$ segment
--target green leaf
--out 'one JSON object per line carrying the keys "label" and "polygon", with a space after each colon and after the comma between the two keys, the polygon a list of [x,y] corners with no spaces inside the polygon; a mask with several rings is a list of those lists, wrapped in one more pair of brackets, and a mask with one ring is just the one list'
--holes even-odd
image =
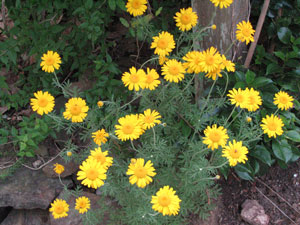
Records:
{"label": "green leaf", "polygon": [[5,76],[0,76],[0,88],[2,88],[9,89],[9,88],[6,82],[5,81],[6,77],[5,79]]}
{"label": "green leaf", "polygon": [[87,9],[91,9],[93,5],[93,0],[86,0],[85,5],[85,6]]}
{"label": "green leaf", "polygon": [[236,170],[236,169],[235,167],[235,171],[240,178],[244,180],[253,180],[252,176],[248,173],[247,172],[243,172]]}
{"label": "green leaf", "polygon": [[274,52],[274,54],[282,60],[284,61],[285,59],[285,54],[283,52],[279,51],[278,52]]}
{"label": "green leaf", "polygon": [[295,130],[289,130],[291,131],[284,132],[284,136],[288,139],[289,139],[295,142],[300,142],[300,136],[299,132],[298,132]]}
{"label": "green leaf", "polygon": [[255,73],[249,70],[248,70],[246,74],[246,80],[247,84],[250,84],[254,81],[255,77]]}
{"label": "green leaf", "polygon": [[116,4],[115,0],[108,0],[108,4],[110,8],[110,9],[114,11],[116,8]]}
{"label": "green leaf", "polygon": [[124,0],[117,0],[117,4],[116,4],[121,10],[126,11],[126,8]]}
{"label": "green leaf", "polygon": [[160,7],[155,13],[155,16],[158,16],[161,12],[163,8],[164,7]]}
{"label": "green leaf", "polygon": [[27,146],[26,143],[22,142],[20,144],[20,151],[21,151],[25,150]]}
{"label": "green leaf", "polygon": [[240,81],[241,82],[237,82],[234,86],[234,88],[238,89],[239,88],[243,89],[247,86],[246,85],[245,83]]}
{"label": "green leaf", "polygon": [[253,81],[252,85],[254,88],[258,88],[266,85],[269,84],[273,83],[273,81],[271,79],[263,77],[258,77]]}
{"label": "green leaf", "polygon": [[280,142],[276,140],[273,140],[272,143],[272,149],[275,156],[279,159],[285,162],[286,163],[292,158],[293,154],[293,153],[290,146],[285,139]]}
{"label": "green leaf", "polygon": [[241,81],[245,81],[245,74],[239,71],[236,71],[235,74],[236,80],[237,82]]}
{"label": "green leaf", "polygon": [[120,21],[122,24],[123,25],[128,28],[129,28],[129,23],[128,23],[126,19],[125,21],[125,19],[121,17],[120,20]]}
{"label": "green leaf", "polygon": [[271,166],[272,161],[271,160],[271,156],[270,152],[263,146],[259,145],[257,146],[256,147],[256,148],[250,151],[250,155],[258,159],[269,166]]}
{"label": "green leaf", "polygon": [[270,63],[272,64],[268,64],[266,71],[266,75],[278,73],[280,73],[280,72],[282,69],[279,65],[275,63]]}
{"label": "green leaf", "polygon": [[290,40],[292,33],[289,28],[285,27],[282,27],[278,30],[277,35],[278,37],[281,42],[285,44],[288,44]]}

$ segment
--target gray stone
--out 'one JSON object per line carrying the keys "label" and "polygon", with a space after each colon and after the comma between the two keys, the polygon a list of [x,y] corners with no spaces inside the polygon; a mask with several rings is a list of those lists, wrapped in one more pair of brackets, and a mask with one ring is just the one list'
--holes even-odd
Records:
{"label": "gray stone", "polygon": [[47,165],[42,169],[46,176],[52,178],[57,178],[58,176],[59,175],[55,173],[54,168],[54,164],[58,163],[64,166],[64,172],[60,174],[60,177],[63,178],[71,175],[77,171],[79,167],[79,165],[74,163],[75,162],[64,162],[64,160],[60,158],[57,158]]}
{"label": "gray stone", "polygon": [[252,225],[268,225],[270,220],[269,216],[265,214],[265,212],[262,206],[255,200],[251,200],[247,199],[242,205],[243,210],[242,208],[241,216],[243,219],[243,220]]}
{"label": "gray stone", "polygon": [[1,224],[2,225],[50,225],[49,216],[48,211],[46,210],[37,209],[29,210],[17,209],[13,209],[6,218]]}

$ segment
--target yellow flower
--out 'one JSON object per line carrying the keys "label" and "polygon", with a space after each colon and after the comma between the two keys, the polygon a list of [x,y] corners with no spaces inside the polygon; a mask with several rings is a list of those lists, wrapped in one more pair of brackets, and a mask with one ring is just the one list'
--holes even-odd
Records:
{"label": "yellow flower", "polygon": [[243,21],[237,24],[236,36],[236,39],[242,42],[246,42],[247,45],[250,42],[254,42],[253,33],[254,35],[255,31],[252,27],[251,23],[248,20],[247,22]]}
{"label": "yellow flower", "polygon": [[142,15],[146,10],[147,8],[147,0],[128,0],[127,5],[126,3],[127,12],[128,12],[135,17],[138,16]]}
{"label": "yellow flower", "polygon": [[180,203],[181,201],[177,195],[176,196],[176,191],[174,191],[172,187],[167,186],[163,186],[165,187],[159,189],[159,190],[154,197],[153,195],[152,198],[151,202],[153,205],[152,204],[152,209],[159,212],[163,214],[163,216],[168,215],[177,215],[179,211],[180,207]]}
{"label": "yellow flower", "polygon": [[156,71],[155,69],[151,69],[147,68],[147,71],[145,83],[145,88],[152,90],[153,90],[162,82],[159,79],[159,75]]}
{"label": "yellow flower", "polygon": [[227,131],[223,126],[217,127],[217,125],[215,124],[211,126],[213,127],[207,126],[207,127],[204,131],[205,136],[203,139],[203,143],[209,146],[207,147],[210,148],[212,150],[216,149],[220,146],[224,147],[226,145],[228,137],[227,132]]}
{"label": "yellow flower", "polygon": [[87,158],[90,159],[94,159],[99,163],[100,163],[103,168],[107,170],[112,164],[113,162],[113,158],[108,156],[108,151],[102,152],[101,148],[99,147],[97,148],[96,148],[92,151],[91,152],[89,157]]}
{"label": "yellow flower", "polygon": [[257,91],[252,88],[249,90],[247,87],[245,91],[245,92],[248,98],[246,103],[245,106],[246,107],[248,111],[255,111],[260,107],[258,106],[262,105],[262,100],[260,96],[258,91]]}
{"label": "yellow flower", "polygon": [[52,214],[55,220],[56,219],[63,218],[68,216],[69,206],[65,200],[60,199],[56,199],[52,204],[51,202],[51,206],[49,210]]}
{"label": "yellow flower", "polygon": [[132,159],[127,171],[126,174],[130,176],[129,178],[129,182],[132,184],[136,184],[138,187],[143,188],[151,182],[153,181],[151,177],[153,177],[156,175],[155,170],[154,166],[153,168],[153,163],[149,160],[144,164],[145,162],[143,158],[140,158],[136,159]]}
{"label": "yellow flower", "polygon": [[234,87],[233,89],[229,91],[229,94],[227,94],[232,105],[236,105],[238,108],[238,106],[242,108],[246,108],[246,106],[248,99],[247,93],[243,90],[242,91],[239,87],[237,91]]}
{"label": "yellow flower", "polygon": [[123,141],[129,140],[134,140],[139,138],[141,134],[143,134],[144,131],[142,127],[143,125],[142,121],[140,120],[138,115],[136,115],[130,114],[132,115],[127,115],[124,117],[119,118],[118,123],[121,125],[115,125],[116,130],[115,132],[119,140],[120,139]]}
{"label": "yellow flower", "polygon": [[227,68],[225,69],[229,72],[235,72],[235,65],[232,61],[225,59],[227,58],[223,55],[221,55],[222,59],[222,67]]}
{"label": "yellow flower", "polygon": [[63,173],[64,169],[64,166],[60,164],[56,163],[55,165],[54,163],[54,169],[53,170],[58,174],[59,174]]}
{"label": "yellow flower", "polygon": [[153,41],[150,48],[155,48],[155,49],[154,53],[160,56],[165,56],[169,55],[171,51],[175,48],[175,42],[172,34],[164,31],[158,34],[160,35],[158,36],[153,37]]}
{"label": "yellow flower", "polygon": [[208,73],[216,70],[219,66],[222,61],[221,55],[220,54],[217,50],[216,48],[212,47],[210,49],[206,49],[208,50],[202,52],[200,60],[200,65],[203,69],[204,72]]}
{"label": "yellow flower", "polygon": [[185,72],[186,72],[184,67],[182,63],[174,59],[170,59],[172,60],[168,60],[162,68],[162,75],[164,75],[164,79],[165,79],[170,82],[174,82],[177,83],[183,79],[184,77]]}
{"label": "yellow flower", "polygon": [[211,29],[215,30],[217,27],[214,23],[211,27]]}
{"label": "yellow flower", "polygon": [[123,73],[122,77],[122,81],[126,88],[128,85],[128,89],[131,90],[139,91],[141,89],[139,88],[144,89],[145,87],[146,75],[144,71],[145,70],[139,69],[137,71],[135,67],[133,67],[128,70],[130,71],[129,73],[127,72]]}
{"label": "yellow flower", "polygon": [[92,133],[92,137],[94,141],[97,145],[101,145],[103,142],[103,144],[107,142],[107,137],[109,137],[109,135],[110,134],[106,133],[105,129],[100,129],[102,130],[99,130],[95,132]]}
{"label": "yellow flower", "polygon": [[32,107],[33,111],[38,111],[36,112],[40,115],[47,114],[53,110],[54,106],[54,97],[47,92],[37,91],[38,92],[34,93],[35,98],[32,98],[30,99],[31,103],[30,103]]}
{"label": "yellow flower", "polygon": [[214,5],[215,7],[219,7],[218,6],[222,9],[223,7],[226,8],[230,6],[233,2],[233,0],[210,0]]}
{"label": "yellow flower", "polygon": [[162,122],[159,120],[161,117],[161,115],[155,110],[154,109],[151,113],[151,109],[148,109],[143,112],[145,114],[139,114],[140,118],[144,125],[143,124],[143,129],[149,129],[153,127],[157,124],[159,124]]}
{"label": "yellow flower", "polygon": [[159,56],[159,65],[162,65],[169,60],[166,56]]}
{"label": "yellow flower", "polygon": [[182,31],[187,31],[191,29],[197,24],[198,17],[196,13],[192,11],[192,8],[190,7],[186,9],[180,9],[180,12],[177,12],[174,17],[174,18],[176,22],[176,26]]}
{"label": "yellow flower", "polygon": [[51,51],[47,51],[47,54],[43,54],[42,58],[41,56],[42,62],[40,63],[40,67],[41,65],[43,71],[50,73],[54,72],[55,69],[60,69],[61,59],[58,53],[56,52]]}
{"label": "yellow flower", "polygon": [[221,71],[222,73],[221,65],[218,66],[218,67],[205,75],[205,77],[211,78],[212,80],[216,80],[217,77],[222,77]]}
{"label": "yellow flower", "polygon": [[68,157],[72,156],[72,152],[70,151],[68,151],[67,154],[67,156],[70,156]]}
{"label": "yellow flower", "polygon": [[278,108],[282,110],[288,110],[288,109],[293,107],[293,100],[294,100],[292,96],[288,95],[288,93],[281,91],[277,93],[276,92],[274,99],[274,104],[277,105]]}
{"label": "yellow flower", "polygon": [[252,118],[247,116],[246,119],[246,120],[248,123],[252,122]]}
{"label": "yellow flower", "polygon": [[87,112],[89,108],[86,104],[85,100],[79,97],[80,98],[73,98],[69,99],[65,106],[66,106],[66,109],[64,113],[63,111],[63,115],[65,119],[70,120],[75,123],[80,122],[82,122],[85,117],[87,116]]}
{"label": "yellow flower", "polygon": [[261,126],[263,130],[264,133],[268,134],[268,135],[269,138],[274,137],[275,139],[277,134],[279,136],[283,134],[283,130],[282,128],[284,125],[282,121],[279,117],[274,115],[275,114],[271,114],[271,116],[267,115],[266,117],[262,119],[262,122]]}
{"label": "yellow flower", "polygon": [[236,166],[238,162],[239,163],[244,163],[248,160],[247,155],[248,151],[247,147],[243,146],[242,145],[242,141],[236,142],[236,140],[233,140],[233,142],[229,142],[228,145],[224,147],[222,151],[223,155],[222,156],[227,158],[229,161],[229,165],[232,166]]}
{"label": "yellow flower", "polygon": [[89,208],[90,210],[90,201],[87,197],[83,196],[82,197],[78,197],[76,200],[76,202],[75,209],[79,211],[80,214],[82,214],[88,211]]}
{"label": "yellow flower", "polygon": [[82,180],[81,183],[86,186],[96,189],[100,187],[104,184],[104,180],[106,179],[106,172],[107,170],[101,165],[102,164],[96,161],[98,160],[92,159],[88,159],[84,161],[83,160],[82,165],[79,166],[80,169],[77,174],[77,178],[78,180]]}
{"label": "yellow flower", "polygon": [[104,104],[103,101],[98,101],[97,104],[100,109]]}
{"label": "yellow flower", "polygon": [[183,64],[185,68],[186,68],[188,73],[199,73],[204,71],[202,65],[201,67],[200,63],[202,59],[202,52],[196,51],[190,51],[192,52],[188,52],[182,59],[187,62]]}

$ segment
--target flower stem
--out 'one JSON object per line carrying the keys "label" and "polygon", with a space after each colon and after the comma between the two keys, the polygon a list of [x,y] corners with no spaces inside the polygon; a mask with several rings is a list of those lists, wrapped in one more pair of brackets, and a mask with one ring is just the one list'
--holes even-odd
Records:
{"label": "flower stem", "polygon": [[[228,128],[231,124],[232,123],[233,123],[236,118],[240,115],[243,110],[242,108],[240,111],[233,119],[227,126]],[[225,125],[224,124],[224,126],[225,126]]]}
{"label": "flower stem", "polygon": [[156,148],[156,137],[154,127],[152,127],[153,135],[153,139],[154,145]]}
{"label": "flower stem", "polygon": [[141,70],[148,62],[149,62],[153,61],[157,59],[159,59],[159,57],[155,57],[153,58],[152,58],[144,62],[140,67]]}
{"label": "flower stem", "polygon": [[229,119],[230,119],[236,108],[236,106],[234,106],[234,107],[230,114],[226,120],[224,124],[224,128],[225,127]]}
{"label": "flower stem", "polygon": [[206,107],[210,98],[212,91],[215,85],[218,78],[216,78],[213,83],[213,85],[212,85],[210,90],[206,101],[203,107],[202,108],[200,115],[200,118],[202,118],[204,111],[204,110]]}
{"label": "flower stem", "polygon": [[134,151],[138,152],[138,151],[135,147],[132,140],[130,140],[131,145]]}

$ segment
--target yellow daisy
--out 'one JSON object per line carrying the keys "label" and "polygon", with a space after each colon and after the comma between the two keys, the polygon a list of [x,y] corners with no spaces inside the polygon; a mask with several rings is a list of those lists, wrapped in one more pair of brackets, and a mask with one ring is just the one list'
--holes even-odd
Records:
{"label": "yellow daisy", "polygon": [[287,110],[293,107],[293,100],[294,100],[292,96],[288,95],[289,94],[283,91],[279,91],[279,92],[275,94],[274,100],[274,104],[277,105],[278,108],[282,110]]}
{"label": "yellow daisy", "polygon": [[104,104],[103,101],[98,101],[97,104],[100,109]]}
{"label": "yellow daisy", "polygon": [[131,162],[126,173],[126,175],[129,175],[129,182],[132,184],[136,184],[138,187],[143,188],[147,185],[153,181],[151,177],[153,177],[156,175],[155,170],[154,166],[153,168],[153,163],[149,160],[148,160],[145,165],[145,162],[143,158],[140,158],[136,159],[131,159]]}
{"label": "yellow daisy", "polygon": [[236,36],[236,39],[242,42],[246,42],[247,45],[250,42],[254,42],[254,40],[253,36],[255,32],[255,31],[252,26],[250,22],[248,20],[247,22],[243,21],[237,24]]}
{"label": "yellow daisy", "polygon": [[107,142],[107,137],[109,137],[109,134],[104,130],[106,129],[103,129],[99,130],[95,132],[92,133],[92,137],[94,141],[97,145],[101,145],[103,142],[103,144]]}
{"label": "yellow daisy", "polygon": [[129,72],[127,72],[123,73],[122,77],[122,81],[126,88],[128,85],[128,89],[131,90],[140,91],[138,90],[143,89],[145,88],[146,74],[144,70],[140,69],[136,70],[136,69],[137,68],[133,67],[129,69]]}
{"label": "yellow daisy", "polygon": [[210,148],[212,150],[216,149],[220,146],[224,147],[226,144],[229,137],[227,134],[227,130],[222,126],[217,127],[217,125],[215,124],[211,126],[213,127],[207,126],[207,127],[204,131],[205,136],[203,139],[203,143],[209,146],[207,147]]}
{"label": "yellow daisy", "polygon": [[172,187],[167,186],[163,186],[165,187],[159,189],[159,190],[154,197],[153,195],[152,198],[151,202],[153,205],[152,204],[152,209],[159,212],[163,214],[163,216],[167,215],[171,216],[172,215],[177,215],[179,211],[180,207],[180,203],[181,201],[177,195],[176,196],[176,191],[174,191]]}
{"label": "yellow daisy", "polygon": [[221,71],[222,73],[221,65],[218,66],[218,67],[205,75],[205,77],[211,78],[212,80],[216,80],[217,77],[222,77]]}
{"label": "yellow daisy", "polygon": [[184,77],[185,72],[186,72],[184,67],[182,63],[174,59],[170,59],[172,60],[168,60],[162,68],[162,75],[164,75],[164,79],[165,79],[170,82],[174,82],[177,83],[183,79]]}
{"label": "yellow daisy", "polygon": [[35,111],[40,115],[47,114],[53,110],[54,106],[54,97],[47,92],[37,91],[38,92],[34,93],[35,98],[31,98],[30,100],[33,111]]}
{"label": "yellow daisy", "polygon": [[282,128],[284,125],[282,121],[279,117],[274,115],[275,114],[271,114],[271,116],[267,115],[266,117],[262,119],[262,122],[261,126],[263,130],[264,133],[268,134],[268,135],[269,138],[274,137],[275,139],[277,134],[279,136],[283,134],[283,130]]}
{"label": "yellow daisy", "polygon": [[166,56],[159,56],[159,65],[162,65],[169,60]]}
{"label": "yellow daisy", "polygon": [[128,0],[127,5],[126,3],[127,12],[128,12],[135,17],[138,16],[142,15],[146,10],[147,8],[147,0]]}
{"label": "yellow daisy", "polygon": [[145,83],[145,88],[152,90],[153,90],[162,82],[159,79],[159,74],[155,71],[157,70],[153,69],[147,68],[147,71]]}
{"label": "yellow daisy", "polygon": [[229,91],[229,94],[227,94],[232,105],[236,105],[238,107],[242,108],[246,108],[247,103],[248,99],[247,92],[246,92],[240,88],[239,87],[237,91],[234,87],[233,89]]}
{"label": "yellow daisy", "polygon": [[78,197],[76,200],[75,209],[79,211],[80,214],[83,214],[88,211],[89,208],[90,210],[90,201],[87,197],[83,196],[82,197]]}
{"label": "yellow daisy", "polygon": [[161,115],[155,110],[151,111],[151,109],[148,109],[143,112],[145,114],[141,114],[139,115],[141,120],[143,123],[143,129],[149,129],[153,127],[157,124],[159,124],[162,122],[159,120],[161,117]]}
{"label": "yellow daisy", "polygon": [[66,106],[66,109],[64,113],[63,111],[63,115],[65,119],[70,120],[75,123],[80,122],[82,122],[85,117],[87,116],[87,112],[89,108],[86,104],[85,100],[79,97],[80,98],[73,98],[69,99],[65,106]]}
{"label": "yellow daisy", "polygon": [[229,142],[227,146],[224,147],[222,151],[223,155],[221,155],[229,160],[229,165],[232,166],[236,166],[238,162],[239,163],[244,163],[248,160],[247,155],[248,151],[247,147],[243,146],[242,145],[242,141],[236,142],[236,140],[233,140],[233,142]]}
{"label": "yellow daisy", "polygon": [[106,151],[102,152],[101,148],[99,147],[97,148],[96,148],[90,152],[90,157],[89,155],[88,159],[94,159],[103,166],[103,168],[107,169],[111,166],[113,162],[113,158],[108,156],[108,151]]}
{"label": "yellow daisy", "polygon": [[203,67],[200,64],[200,63],[202,59],[202,52],[196,51],[191,51],[187,53],[182,59],[185,61],[183,65],[187,70],[188,73],[199,73],[204,71]]}
{"label": "yellow daisy", "polygon": [[262,100],[260,96],[258,91],[257,91],[252,88],[250,90],[247,88],[246,87],[245,91],[247,98],[248,96],[245,106],[246,107],[248,111],[255,111],[260,107],[258,106],[262,105]]}
{"label": "yellow daisy", "polygon": [[153,41],[150,48],[155,48],[155,49],[154,53],[158,55],[163,57],[169,55],[171,51],[175,48],[175,42],[172,34],[164,31],[158,34],[160,35],[153,37]]}
{"label": "yellow daisy", "polygon": [[97,160],[93,159],[90,158],[82,162],[82,165],[79,166],[79,170],[80,169],[77,174],[77,178],[78,180],[82,180],[81,183],[82,184],[89,187],[89,188],[93,188],[96,189],[100,187],[104,184],[104,180],[106,179],[106,171],[107,171]]}
{"label": "yellow daisy", "polygon": [[233,0],[210,0],[214,5],[215,7],[219,7],[218,6],[222,9],[223,7],[226,8],[230,6],[233,2]]}
{"label": "yellow daisy", "polygon": [[210,49],[206,49],[208,50],[202,52],[199,65],[202,67],[204,72],[208,73],[213,71],[217,69],[221,63],[222,61],[221,55],[220,54],[217,50],[216,48],[212,47]]}
{"label": "yellow daisy", "polygon": [[191,7],[190,7],[186,9],[180,9],[180,12],[177,12],[174,17],[174,18],[176,22],[176,26],[179,27],[179,30],[184,31],[188,31],[197,24],[198,17],[196,13],[194,12],[193,11]]}
{"label": "yellow daisy", "polygon": [[65,200],[59,199],[55,199],[53,203],[52,202],[49,211],[53,213],[52,214],[55,220],[56,219],[63,218],[68,216],[69,206]]}
{"label": "yellow daisy", "polygon": [[40,66],[41,66],[43,71],[50,73],[54,72],[56,68],[58,70],[60,67],[61,62],[61,58],[57,52],[49,51],[47,51],[47,54],[43,54],[42,58],[41,56],[42,62],[41,60]]}
{"label": "yellow daisy", "polygon": [[142,121],[140,120],[138,115],[130,114],[132,115],[127,115],[124,117],[119,118],[118,123],[121,125],[115,125],[116,130],[115,132],[118,138],[123,141],[129,140],[134,140],[139,138],[141,134],[143,134],[144,131],[142,127],[143,125]]}
{"label": "yellow daisy", "polygon": [[54,169],[53,170],[58,174],[60,174],[64,172],[64,166],[60,164],[56,163],[55,165],[54,163]]}
{"label": "yellow daisy", "polygon": [[221,62],[223,68],[221,69],[227,68],[225,69],[229,72],[235,72],[235,64],[231,61],[226,59],[225,55],[221,55],[222,59],[222,64]]}

